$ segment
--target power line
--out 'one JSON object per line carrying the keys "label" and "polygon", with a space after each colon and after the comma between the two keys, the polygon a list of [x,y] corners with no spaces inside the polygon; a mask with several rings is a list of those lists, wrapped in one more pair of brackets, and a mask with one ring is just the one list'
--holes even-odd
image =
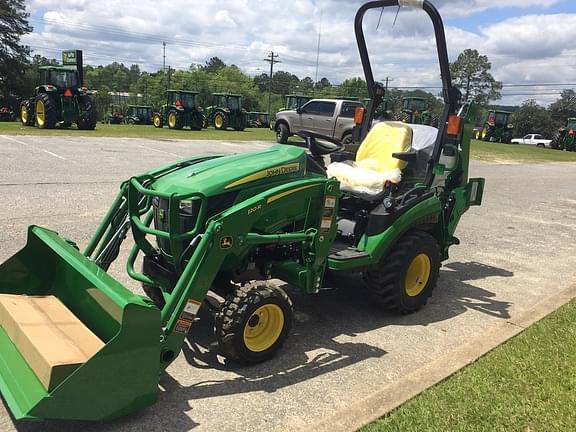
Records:
{"label": "power line", "polygon": [[281,61],[276,59],[280,56],[279,55],[274,53],[272,50],[269,55],[263,60],[270,64],[269,88],[268,101],[268,113],[272,112],[271,111],[271,100],[272,88],[273,72],[273,68],[274,64],[281,63]]}

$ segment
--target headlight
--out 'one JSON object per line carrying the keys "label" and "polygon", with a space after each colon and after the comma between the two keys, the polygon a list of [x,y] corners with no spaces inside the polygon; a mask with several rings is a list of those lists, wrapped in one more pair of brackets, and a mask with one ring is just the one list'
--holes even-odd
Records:
{"label": "headlight", "polygon": [[185,200],[181,200],[179,204],[180,214],[184,216],[191,216],[195,215],[196,211],[196,209],[199,205],[199,201],[195,199],[183,199]]}

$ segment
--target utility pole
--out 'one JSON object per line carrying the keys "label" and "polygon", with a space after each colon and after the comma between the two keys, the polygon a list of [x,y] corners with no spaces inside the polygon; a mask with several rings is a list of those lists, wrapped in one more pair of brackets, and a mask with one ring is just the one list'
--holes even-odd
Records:
{"label": "utility pole", "polygon": [[165,74],[166,70],[166,42],[163,42],[163,71]]}
{"label": "utility pole", "polygon": [[268,103],[268,112],[270,115],[271,107],[271,100],[272,86],[273,68],[274,64],[279,63],[281,63],[281,61],[276,59],[280,56],[279,55],[274,53],[272,50],[266,59],[263,60],[270,63],[269,88]]}

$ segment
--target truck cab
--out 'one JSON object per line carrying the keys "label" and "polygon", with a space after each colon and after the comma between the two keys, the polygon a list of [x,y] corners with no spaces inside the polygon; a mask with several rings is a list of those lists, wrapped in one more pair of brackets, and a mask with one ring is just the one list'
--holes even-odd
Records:
{"label": "truck cab", "polygon": [[335,138],[346,144],[352,143],[352,130],[354,126],[354,114],[357,107],[363,107],[362,102],[336,99],[312,99],[301,107],[294,110],[290,110],[279,112],[276,117],[275,129],[277,136],[277,142],[283,144],[287,143],[288,138],[296,132],[300,130],[304,130]]}

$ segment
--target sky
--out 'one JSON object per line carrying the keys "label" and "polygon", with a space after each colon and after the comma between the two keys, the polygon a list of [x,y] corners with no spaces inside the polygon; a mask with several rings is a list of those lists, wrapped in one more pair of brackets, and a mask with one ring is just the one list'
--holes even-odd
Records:
{"label": "sky", "polygon": [[[251,76],[269,72],[269,64],[263,61],[271,51],[278,54],[281,63],[275,65],[276,70],[284,70],[300,77],[327,78],[334,84],[363,74],[353,29],[354,14],[364,1],[352,0],[235,0],[173,0],[169,2],[153,0],[25,0],[34,31],[21,39],[37,54],[59,59],[62,49],[83,49],[85,63],[91,65],[108,64],[115,61],[128,65],[137,63],[142,70],[155,71],[163,66],[163,42],[166,42],[166,65],[182,70],[193,64],[204,64],[211,56],[217,56],[228,64],[235,64]],[[487,56],[492,64],[491,74],[504,84],[500,105],[515,105],[532,98],[545,106],[557,99],[562,88],[576,88],[576,1],[570,0],[432,0],[443,16],[450,60],[454,61],[465,48],[472,48]],[[422,87],[436,94],[440,82],[432,23],[423,11],[407,7],[395,8],[368,12],[363,23],[375,78],[382,81],[388,76],[390,87]]]}

